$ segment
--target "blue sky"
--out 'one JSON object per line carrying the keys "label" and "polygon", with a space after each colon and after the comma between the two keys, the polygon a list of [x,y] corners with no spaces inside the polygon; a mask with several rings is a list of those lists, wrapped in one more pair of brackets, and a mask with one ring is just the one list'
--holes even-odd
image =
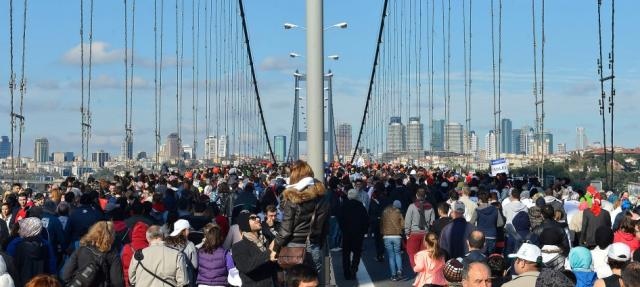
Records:
{"label": "blue sky", "polygon": [[[77,54],[79,43],[79,1],[41,1],[30,1],[27,27],[26,66],[28,89],[25,101],[26,128],[23,149],[25,155],[32,155],[34,138],[44,136],[50,139],[50,151],[80,151],[80,71]],[[597,44],[597,7],[595,1],[546,1],[546,126],[555,136],[555,143],[566,143],[571,150],[575,145],[575,127],[584,126],[591,141],[599,140],[601,127],[597,104],[599,92],[596,70]],[[245,0],[245,9],[267,124],[271,136],[290,133],[293,86],[292,72],[296,69],[304,70],[304,58],[292,59],[287,56],[290,51],[305,54],[305,36],[303,30],[284,30],[281,25],[287,21],[305,26],[305,0]],[[339,62],[326,62],[325,67],[334,71],[334,93],[336,121],[354,124],[354,138],[364,105],[383,0],[325,0],[325,26],[344,21],[350,23],[347,30],[331,29],[325,35],[325,54],[340,54]],[[94,126],[90,151],[101,149],[118,154],[124,131],[123,104],[123,1],[96,1],[94,25],[94,49],[95,57],[93,98]],[[534,124],[535,114],[531,90],[532,84],[531,1],[504,1],[503,22],[503,117],[512,119],[514,128]],[[616,143],[628,147],[639,145],[637,130],[640,126],[635,117],[640,97],[640,57],[633,53],[640,50],[636,29],[640,23],[634,12],[640,11],[640,1],[616,1]],[[134,150],[151,152],[154,148],[153,129],[153,1],[143,0],[137,2],[135,54],[137,58],[133,124],[135,136]],[[493,125],[491,75],[490,1],[473,1],[473,94],[472,127],[482,138]],[[464,122],[463,63],[462,37],[459,1],[453,1],[451,74],[452,80],[452,121]],[[6,120],[0,129],[1,134],[9,134],[8,57],[8,9],[2,8],[4,21],[0,24],[0,82],[5,83],[0,91],[0,109]],[[167,97],[174,84],[171,63],[175,63],[173,1],[166,0],[166,33]],[[175,125],[174,107],[165,105],[163,139]],[[21,24],[22,1],[16,1],[16,34]],[[187,37],[185,44],[185,61],[192,63],[190,41]],[[183,131],[191,139],[190,116],[185,116]],[[185,69],[185,83],[191,80],[191,73]],[[16,68],[21,49],[16,43]],[[436,109],[436,118],[442,117],[443,111]],[[188,15],[192,1],[186,1]],[[442,68],[436,65],[436,77]]]}

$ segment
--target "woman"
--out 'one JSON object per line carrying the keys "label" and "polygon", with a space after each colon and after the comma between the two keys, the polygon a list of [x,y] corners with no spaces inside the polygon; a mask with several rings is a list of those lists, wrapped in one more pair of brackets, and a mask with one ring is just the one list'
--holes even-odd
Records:
{"label": "woman", "polygon": [[587,247],[591,248],[596,245],[595,240],[595,232],[598,227],[603,226],[611,227],[611,219],[608,211],[601,208],[600,201],[600,197],[597,192],[592,200],[591,208],[584,210],[583,215],[583,219],[580,238],[580,244]]}
{"label": "woman", "polygon": [[11,207],[10,203],[6,202],[5,201],[2,205],[0,213],[0,219],[4,220],[6,224],[6,228],[9,229],[11,228],[13,217],[13,215],[11,211]]}
{"label": "woman", "polygon": [[136,251],[140,250],[149,246],[149,242],[147,241],[146,234],[148,227],[146,224],[140,221],[135,224],[132,231],[131,238],[131,243],[124,245],[122,251],[121,256],[121,260],[123,267],[123,271],[124,279],[126,286],[129,286],[129,281],[128,272],[131,260]]}
{"label": "woman", "polygon": [[192,242],[188,240],[189,231],[191,227],[188,221],[183,219],[178,219],[173,225],[172,231],[169,236],[165,238],[165,242],[166,246],[175,249],[184,253],[185,258],[188,267],[189,277],[191,282],[195,281],[197,273],[196,271],[198,266],[197,250]]}
{"label": "woman", "polygon": [[77,279],[76,275],[83,272],[92,266],[97,266],[98,268],[92,282],[90,282],[90,286],[124,286],[123,274],[121,260],[116,249],[112,247],[114,240],[114,231],[112,222],[100,221],[92,225],[88,232],[80,239],[80,247],[74,251],[63,268],[61,277],[62,281],[68,284]]}
{"label": "woman", "polygon": [[429,232],[424,236],[423,245],[424,250],[420,251],[416,254],[414,259],[415,265],[412,270],[417,273],[416,279],[413,284],[413,286],[421,287],[424,286],[446,286],[447,282],[443,273],[444,264],[445,266],[444,256],[439,248],[438,237],[435,233]]}
{"label": "woman", "polygon": [[[274,240],[273,251],[278,254],[281,248],[286,246],[293,247],[307,247],[307,258],[312,261],[306,263],[316,268],[319,273],[322,266],[322,262],[320,254],[320,244],[325,236],[323,228],[329,212],[329,207],[327,202],[322,200],[325,192],[325,187],[322,183],[314,179],[314,173],[310,166],[304,161],[298,160],[291,167],[291,172],[289,180],[290,184],[283,193],[283,198],[281,203],[281,207],[283,211],[283,220]],[[305,244],[307,236],[309,236],[309,246]],[[313,224],[311,224],[312,218],[314,218]]]}
{"label": "woman", "polygon": [[14,258],[14,263],[17,270],[19,270],[17,275],[14,279],[16,286],[24,286],[27,281],[38,274],[55,274],[56,270],[56,258],[50,244],[39,236],[42,229],[42,223],[40,219],[33,217],[28,217],[19,221],[14,227],[20,227],[17,231],[19,236],[13,239],[7,248],[7,253]]}
{"label": "woman", "polygon": [[614,235],[613,231],[609,228],[605,226],[600,226],[596,231],[596,242],[597,246],[591,251],[593,266],[594,271],[597,273],[598,278],[604,278],[612,275],[612,271],[608,263],[608,254],[610,246],[613,242]]}
{"label": "woman", "polygon": [[205,231],[205,237],[204,242],[198,253],[198,264],[199,266],[197,278],[197,284],[201,286],[210,286],[221,287],[227,285],[228,270],[233,268],[233,261],[231,258],[231,254],[222,247],[223,240],[220,228],[216,225],[213,225]]}
{"label": "woman", "polygon": [[633,252],[640,247],[640,241],[636,237],[636,227],[635,222],[632,218],[628,216],[624,216],[621,221],[619,229],[614,233],[614,238],[613,242],[620,242],[628,245],[632,252]]}
{"label": "woman", "polygon": [[592,260],[590,251],[587,248],[580,246],[571,249],[569,256],[569,262],[572,272],[575,276],[577,281],[576,283],[576,287],[592,287],[596,281],[597,277],[596,273],[592,269]]}
{"label": "woman", "polygon": [[383,237],[384,244],[387,254],[392,281],[396,280],[401,276],[402,270],[402,252],[401,248],[402,234],[404,224],[404,220],[400,210],[401,206],[401,201],[395,200],[392,205],[385,208],[382,214],[381,225],[380,229]]}

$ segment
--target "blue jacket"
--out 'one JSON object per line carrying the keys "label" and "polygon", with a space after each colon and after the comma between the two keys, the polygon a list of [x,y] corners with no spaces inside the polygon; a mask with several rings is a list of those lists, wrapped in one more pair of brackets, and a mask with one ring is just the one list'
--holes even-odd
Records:
{"label": "blue jacket", "polygon": [[44,212],[41,220],[46,231],[48,235],[47,239],[50,243],[55,252],[63,251],[66,247],[66,240],[62,225],[57,216],[54,215],[47,212]]}
{"label": "blue jacket", "polygon": [[78,241],[82,236],[86,234],[91,226],[104,218],[103,214],[99,211],[90,206],[85,205],[81,205],[71,211],[67,224],[66,233],[70,242]]}

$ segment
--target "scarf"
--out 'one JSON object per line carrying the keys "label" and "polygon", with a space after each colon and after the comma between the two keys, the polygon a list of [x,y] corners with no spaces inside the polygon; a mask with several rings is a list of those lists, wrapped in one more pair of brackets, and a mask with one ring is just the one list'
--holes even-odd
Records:
{"label": "scarf", "polygon": [[309,186],[311,186],[315,184],[315,179],[311,177],[306,177],[294,184],[291,184],[286,186],[287,189],[292,188],[297,189],[295,190],[301,191],[308,187]]}
{"label": "scarf", "polygon": [[245,238],[255,244],[261,252],[263,252],[267,250],[267,249],[264,243],[264,238],[263,236],[253,232],[243,232],[242,234],[244,238]]}
{"label": "scarf", "polygon": [[600,199],[596,198],[594,198],[593,201],[591,208],[591,210],[596,217],[600,215],[601,211]]}

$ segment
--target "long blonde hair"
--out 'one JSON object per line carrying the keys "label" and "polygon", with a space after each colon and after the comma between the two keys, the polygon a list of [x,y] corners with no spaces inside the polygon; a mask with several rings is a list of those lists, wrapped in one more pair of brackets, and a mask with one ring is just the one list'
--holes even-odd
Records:
{"label": "long blonde hair", "polygon": [[302,179],[306,177],[314,177],[314,173],[312,169],[307,162],[301,160],[297,160],[292,164],[290,172],[289,184],[294,184],[298,182]]}
{"label": "long blonde hair", "polygon": [[93,246],[103,253],[108,252],[111,248],[115,238],[113,226],[113,222],[109,221],[99,221],[94,224],[85,235],[81,238],[80,243],[81,246]]}
{"label": "long blonde hair", "polygon": [[434,259],[438,259],[442,256],[441,251],[439,247],[438,237],[436,233],[432,232],[428,232],[425,236],[423,240],[423,247],[426,249],[431,249],[434,251],[428,255],[430,256],[430,257]]}

